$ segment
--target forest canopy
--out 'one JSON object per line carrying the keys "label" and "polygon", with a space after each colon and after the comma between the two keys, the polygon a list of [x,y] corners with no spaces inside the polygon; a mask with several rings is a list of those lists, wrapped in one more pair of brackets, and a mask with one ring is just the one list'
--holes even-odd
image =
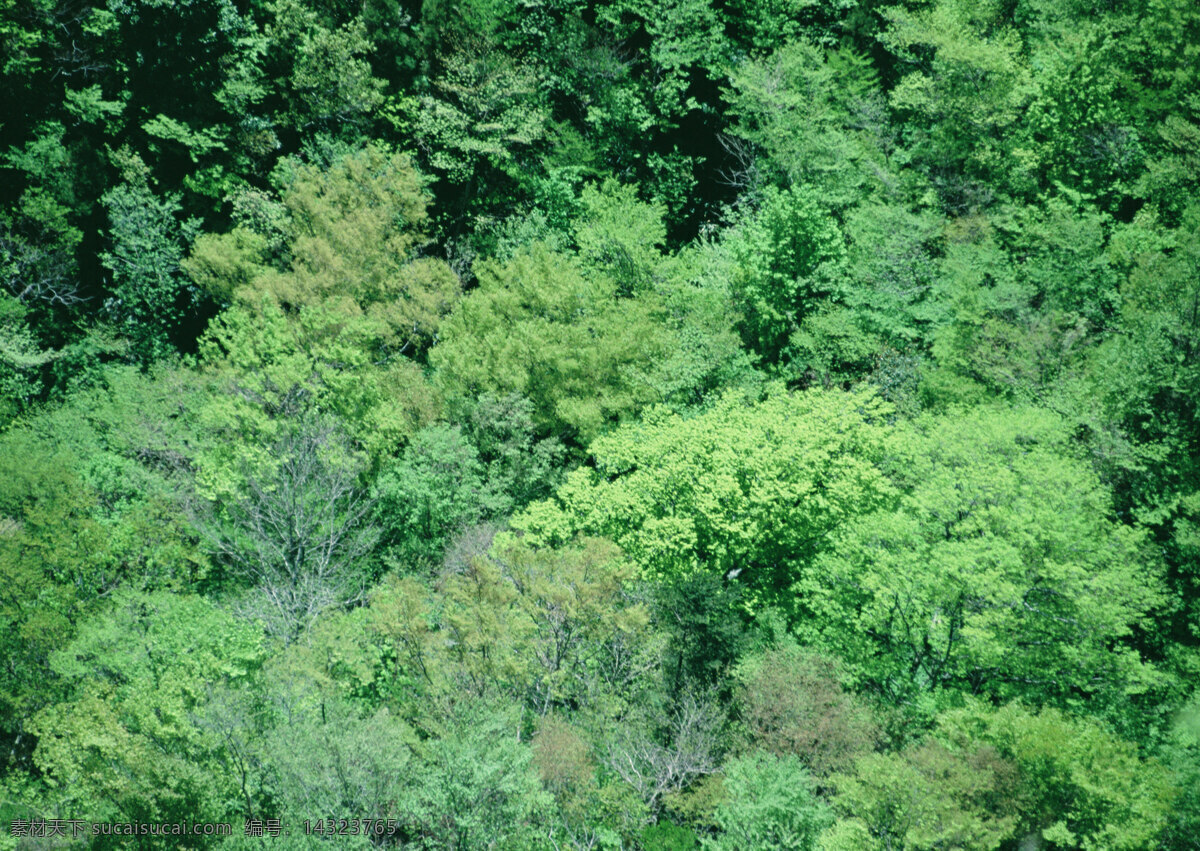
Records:
{"label": "forest canopy", "polygon": [[[1194,848],[1200,825],[1200,6],[1189,0],[664,0],[79,0],[0,0],[0,827],[0,851],[45,847],[47,824],[230,824],[228,835],[178,835],[174,847],[799,851],[1173,851]],[[75,842],[98,848],[165,848],[161,836],[89,830]]]}

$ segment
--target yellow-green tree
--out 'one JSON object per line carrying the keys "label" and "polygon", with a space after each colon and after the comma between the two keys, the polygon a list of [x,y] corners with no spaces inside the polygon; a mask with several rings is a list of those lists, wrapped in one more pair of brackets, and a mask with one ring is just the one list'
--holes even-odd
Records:
{"label": "yellow-green tree", "polygon": [[279,199],[284,249],[271,265],[266,236],[247,223],[223,235],[207,235],[199,238],[185,267],[194,280],[218,297],[256,306],[264,295],[291,312],[322,306],[349,320],[370,319],[373,346],[384,355],[413,354],[428,344],[458,294],[459,281],[444,262],[419,255],[426,242],[427,206],[422,180],[407,157],[375,144],[339,157],[325,169],[308,162],[283,171]]}

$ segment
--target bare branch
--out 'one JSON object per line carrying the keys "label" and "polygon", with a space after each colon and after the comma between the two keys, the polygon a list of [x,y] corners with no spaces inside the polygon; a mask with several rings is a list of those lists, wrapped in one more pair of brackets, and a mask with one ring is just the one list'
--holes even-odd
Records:
{"label": "bare branch", "polygon": [[716,772],[720,765],[720,731],[725,719],[724,713],[715,701],[689,693],[684,695],[671,719],[667,734],[668,744],[662,745],[652,737],[647,729],[636,724],[624,727],[607,755],[609,767],[636,790],[652,810],[656,809],[665,795],[682,791],[696,779]]}
{"label": "bare branch", "polygon": [[212,551],[255,585],[255,592],[244,605],[244,612],[263,621],[269,631],[291,643],[326,610],[362,601],[367,580],[360,564],[379,537],[367,521],[372,506],[357,485],[359,469],[339,432],[324,421],[304,420],[286,428],[272,448],[273,462],[267,471],[242,470],[244,481],[240,496],[219,507],[213,505],[199,525]]}
{"label": "bare branch", "polygon": [[65,253],[36,246],[8,232],[0,232],[0,285],[13,296],[26,304],[41,301],[52,305],[69,306],[85,300],[78,292],[77,283],[72,273],[71,258]]}

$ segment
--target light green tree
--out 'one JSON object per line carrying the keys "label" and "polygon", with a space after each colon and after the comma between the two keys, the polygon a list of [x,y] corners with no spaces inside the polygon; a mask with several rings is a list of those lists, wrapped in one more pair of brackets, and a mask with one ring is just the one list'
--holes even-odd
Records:
{"label": "light green tree", "polygon": [[512,522],[534,543],[557,543],[580,533],[610,536],[651,578],[676,577],[700,570],[733,577],[753,590],[753,605],[771,601],[793,613],[800,602],[791,589],[802,566],[827,547],[833,532],[856,516],[887,502],[894,490],[878,466],[886,445],[888,406],[872,394],[816,391],[792,394],[775,387],[761,402],[750,402],[731,395],[701,414],[684,417],[656,409],[641,423],[625,427],[592,443],[595,466],[574,471],[554,499],[533,505]]}
{"label": "light green tree", "polygon": [[704,847],[716,851],[815,851],[818,847],[818,837],[832,819],[832,814],[817,797],[813,781],[797,757],[754,753],[729,761],[723,768],[723,788],[726,799],[716,807],[714,819],[721,832],[714,838],[705,840]]}
{"label": "light green tree", "polygon": [[413,838],[412,847],[423,849],[523,849],[551,847],[548,839],[551,796],[542,789],[530,748],[518,740],[519,714],[512,705],[462,700],[418,751],[419,757],[404,794],[396,803],[396,811]]}
{"label": "light green tree", "polygon": [[843,236],[819,201],[817,191],[812,186],[796,186],[783,192],[768,186],[764,191],[761,207],[726,236],[725,245],[732,263],[730,289],[735,303],[742,315],[741,327],[744,343],[772,366],[782,369],[788,362],[788,339],[802,320],[834,292],[837,268],[845,253]]}
{"label": "light green tree", "polygon": [[835,791],[832,802],[841,819],[822,836],[822,847],[831,851],[866,849],[870,851],[931,851],[945,847],[996,850],[1016,834],[1018,804],[1015,798],[1019,778],[1015,766],[988,745],[970,741],[952,749],[935,740],[897,753],[877,753],[860,756],[850,771],[833,775],[829,780]]}
{"label": "light green tree", "polygon": [[1030,147],[1023,116],[1037,90],[1025,56],[1021,32],[1008,25],[1000,3],[973,4],[952,0],[945,0],[919,10],[897,5],[888,8],[883,15],[889,24],[879,39],[898,58],[916,69],[904,75],[890,93],[890,103],[903,121],[904,136],[914,155],[929,169],[948,209],[960,214],[985,207],[998,192],[1030,192],[1039,163]]}
{"label": "light green tree", "polygon": [[849,49],[830,50],[807,41],[781,42],[777,33],[772,33],[772,42],[780,46],[769,55],[734,67],[730,74],[729,113],[732,123],[728,148],[739,159],[737,181],[754,192],[765,182],[786,186],[807,185],[816,188],[824,203],[837,210],[855,204],[862,196],[895,185],[886,157],[896,147],[876,73],[868,59]]}
{"label": "light green tree", "polygon": [[1087,464],[1072,457],[1065,422],[1038,410],[980,408],[951,416],[924,418],[896,432],[889,466],[898,496],[874,510],[849,518],[832,533],[829,547],[808,563],[793,590],[807,614],[801,631],[848,661],[863,680],[895,701],[920,690],[950,687],[985,694],[1064,702],[1110,699],[1156,682],[1156,673],[1125,640],[1162,599],[1161,577],[1134,530],[1110,520],[1111,496]]}
{"label": "light green tree", "polygon": [[366,451],[372,466],[401,446],[414,433],[434,419],[440,408],[437,396],[417,365],[405,357],[380,365],[370,355],[384,330],[367,316],[351,319],[324,305],[303,308],[292,316],[268,299],[257,305],[233,306],[214,319],[200,345],[200,353],[212,392],[197,414],[198,427],[211,436],[199,458],[198,479],[206,493],[225,493],[235,486],[238,466],[248,460],[252,466],[262,464],[268,447],[288,419],[309,411],[324,411],[338,418],[354,443]]}
{"label": "light green tree", "polygon": [[635,186],[619,184],[610,178],[599,187],[586,186],[579,197],[580,215],[573,224],[573,234],[581,259],[587,267],[594,268],[612,278],[623,295],[646,291],[661,273],[659,267],[665,263],[662,249],[666,241],[666,230],[662,220],[666,210],[662,204],[648,204],[638,200]]}
{"label": "light green tree", "polygon": [[376,514],[384,532],[384,544],[390,548],[387,557],[406,572],[439,558],[450,538],[467,526],[484,519],[496,507],[485,488],[482,465],[477,452],[457,426],[434,425],[418,432],[397,461],[384,469],[376,480],[374,490],[377,501]]}
{"label": "light green tree", "polygon": [[37,397],[41,389],[41,368],[54,359],[54,353],[42,350],[26,322],[27,310],[18,300],[0,291],[0,431]]}
{"label": "light green tree", "polygon": [[1050,708],[1035,711],[1015,702],[996,709],[975,705],[947,713],[939,722],[938,736],[953,748],[987,746],[1016,766],[1018,781],[1011,793],[1017,804],[1017,836],[1039,838],[1053,847],[1092,849],[1134,849],[1152,847],[1165,827],[1175,792],[1169,777],[1158,762],[1140,759],[1135,746],[1118,738],[1096,721],[1073,718]]}
{"label": "light green tree", "polygon": [[265,658],[260,630],[236,620],[200,597],[118,592],[107,607],[82,624],[75,640],[52,655],[51,666],[69,687],[69,699],[39,712],[29,726],[39,739],[34,761],[64,789],[64,809],[94,821],[217,821],[242,810],[237,779],[223,768],[223,739],[194,722],[193,714],[203,710],[212,684],[225,683],[245,687]]}

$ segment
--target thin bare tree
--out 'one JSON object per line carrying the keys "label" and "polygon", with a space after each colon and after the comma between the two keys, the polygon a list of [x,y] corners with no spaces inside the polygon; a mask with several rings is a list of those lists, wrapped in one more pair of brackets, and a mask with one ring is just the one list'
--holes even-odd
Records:
{"label": "thin bare tree", "polygon": [[239,496],[213,506],[200,525],[214,553],[255,586],[242,606],[243,612],[262,621],[269,632],[291,643],[325,611],[363,600],[367,578],[361,563],[379,536],[368,521],[371,505],[359,485],[360,468],[339,430],[327,421],[307,417],[287,426],[272,447],[271,462],[264,471],[243,470],[244,482]]}
{"label": "thin bare tree", "polygon": [[670,719],[663,744],[652,732],[648,725],[635,723],[625,725],[609,748],[607,761],[610,768],[623,780],[635,789],[652,810],[656,810],[666,795],[682,791],[699,778],[717,772],[721,762],[721,729],[727,718],[718,703],[710,697],[687,692],[683,695]]}

